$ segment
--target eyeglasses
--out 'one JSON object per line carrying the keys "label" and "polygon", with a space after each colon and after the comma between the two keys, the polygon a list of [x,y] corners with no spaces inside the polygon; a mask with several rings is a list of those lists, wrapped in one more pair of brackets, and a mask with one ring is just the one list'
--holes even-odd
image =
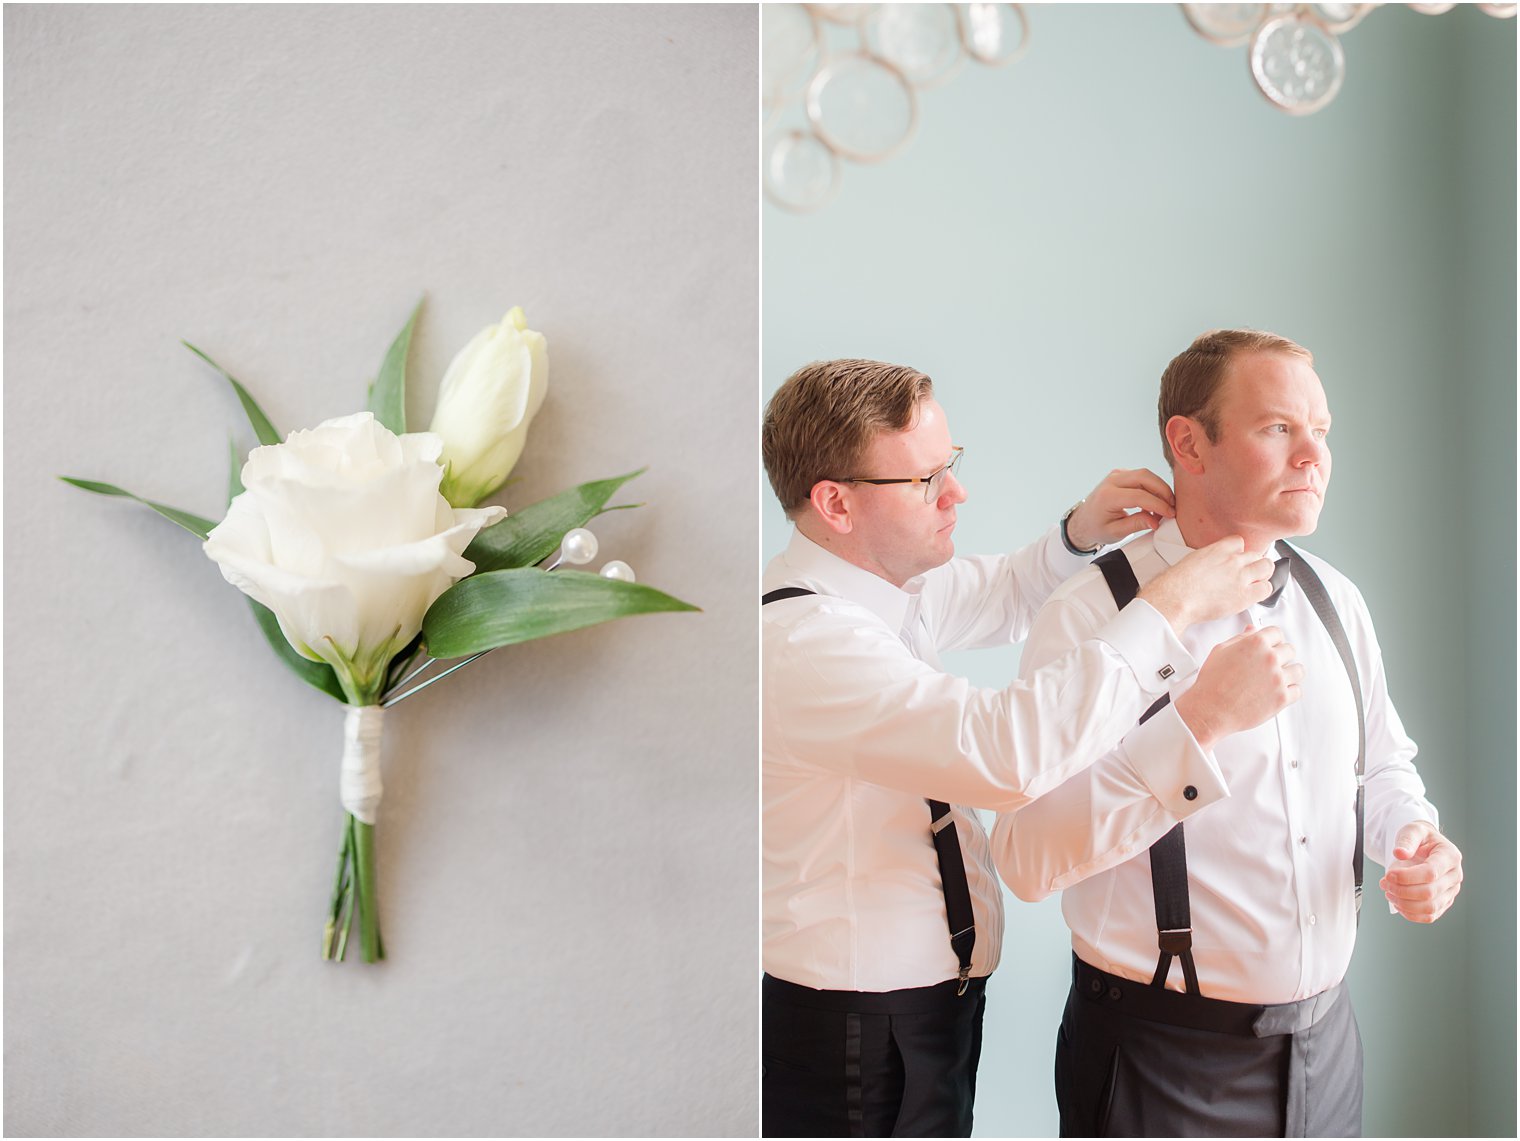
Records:
{"label": "eyeglasses", "polygon": [[953,447],[953,455],[946,465],[929,476],[925,477],[893,478],[863,478],[859,477],[837,480],[833,482],[847,482],[877,485],[910,484],[922,484],[925,488],[925,502],[933,504],[942,493],[946,477],[957,470],[964,453],[964,447]]}

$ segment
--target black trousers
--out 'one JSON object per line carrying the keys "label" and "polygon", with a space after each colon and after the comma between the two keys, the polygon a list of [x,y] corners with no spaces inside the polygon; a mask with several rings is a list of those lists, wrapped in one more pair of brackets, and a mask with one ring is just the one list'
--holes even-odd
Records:
{"label": "black trousers", "polygon": [[[1360,1137],[1362,1108],[1362,1046],[1348,990],[1344,985],[1317,1001],[1280,1007],[1251,1007],[1169,992],[1163,996],[1147,985],[1106,975],[1079,962],[1057,1040],[1055,1074],[1061,1136]],[[1205,1023],[1231,1024],[1227,1031],[1199,1028]],[[1158,1016],[1182,1020],[1187,1026],[1156,1020]]]}
{"label": "black trousers", "polygon": [[955,979],[936,986],[881,993],[819,991],[765,976],[762,987],[762,1136],[772,1137],[969,1137],[985,1000],[985,979],[971,979],[965,995],[958,995]]}

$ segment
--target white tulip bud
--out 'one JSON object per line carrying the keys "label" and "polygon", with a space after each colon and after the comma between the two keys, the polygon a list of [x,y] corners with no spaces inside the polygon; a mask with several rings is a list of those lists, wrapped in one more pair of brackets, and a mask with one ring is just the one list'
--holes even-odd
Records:
{"label": "white tulip bud", "polygon": [[430,431],[442,437],[444,447],[440,461],[446,470],[440,491],[453,507],[473,507],[500,487],[522,454],[530,423],[542,404],[547,389],[548,369],[546,338],[528,327],[521,307],[510,309],[500,324],[489,326],[476,335],[452,360],[443,379]]}

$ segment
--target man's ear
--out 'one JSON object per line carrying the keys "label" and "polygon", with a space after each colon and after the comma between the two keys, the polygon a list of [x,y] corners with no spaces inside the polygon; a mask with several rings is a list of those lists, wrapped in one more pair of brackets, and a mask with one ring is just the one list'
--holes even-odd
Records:
{"label": "man's ear", "polygon": [[1202,446],[1206,439],[1205,431],[1201,423],[1189,417],[1175,415],[1168,420],[1165,429],[1165,434],[1177,468],[1194,476],[1203,474],[1205,468]]}
{"label": "man's ear", "polygon": [[825,527],[838,534],[849,534],[853,528],[853,520],[850,513],[848,498],[844,486],[834,481],[824,480],[815,484],[810,491],[810,500],[813,510]]}

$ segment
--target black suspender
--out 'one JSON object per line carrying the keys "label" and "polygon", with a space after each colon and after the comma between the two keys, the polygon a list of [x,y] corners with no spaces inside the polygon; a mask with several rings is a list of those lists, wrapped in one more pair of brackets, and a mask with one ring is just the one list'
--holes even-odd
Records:
{"label": "black suspender", "polygon": [[[947,803],[926,798],[931,817],[931,835],[940,873],[951,945],[958,959],[959,996],[967,991],[976,937],[974,914],[964,862],[955,823]],[[785,599],[815,594],[813,590],[797,587],[784,587],[762,594],[762,605]]]}
{"label": "black suspender", "polygon": [[[1150,855],[1158,939],[1158,966],[1151,985],[1164,988],[1174,955],[1181,961],[1187,994],[1200,994],[1191,947],[1191,924],[1183,824],[1179,823],[1151,846]],[[1363,887],[1364,837],[1364,779],[1366,744],[1365,716],[1358,673],[1348,639],[1324,585],[1307,561],[1284,541],[1277,542],[1278,553],[1289,560],[1291,575],[1303,590],[1343,660],[1354,695],[1358,720],[1358,753],[1356,765],[1355,827],[1356,831],[1353,871],[1356,910],[1359,918]],[[1094,560],[1121,611],[1138,593],[1139,585],[1123,549],[1110,551]],[[1170,702],[1165,694],[1140,717],[1141,724]]]}
{"label": "black suspender", "polygon": [[931,817],[931,830],[945,899],[947,920],[951,945],[958,958],[959,996],[967,990],[976,936],[974,915],[962,852],[955,824],[948,803],[927,799]]}
{"label": "black suspender", "polygon": [[1280,553],[1291,560],[1290,565],[1292,575],[1312,605],[1343,660],[1355,700],[1358,720],[1358,752],[1355,771],[1356,779],[1355,808],[1356,830],[1353,864],[1356,915],[1359,922],[1363,891],[1364,861],[1364,844],[1366,733],[1364,704],[1355,661],[1345,630],[1322,582],[1307,561],[1284,541],[1279,540],[1277,546]]}
{"label": "black suspender", "polygon": [[[1150,847],[1150,857],[1159,954],[1157,970],[1151,985],[1164,988],[1174,955],[1180,959],[1187,993],[1200,994],[1191,946],[1190,905],[1183,824],[1179,823]],[[1126,607],[1138,595],[1139,583],[1123,550],[1117,548],[1093,560],[1103,575],[1119,609]],[[1139,720],[1142,724],[1170,702],[1170,694],[1164,695],[1149,707]]]}
{"label": "black suspender", "polygon": [[811,595],[817,593],[801,587],[782,587],[766,593],[762,595],[762,605],[789,598]]}

